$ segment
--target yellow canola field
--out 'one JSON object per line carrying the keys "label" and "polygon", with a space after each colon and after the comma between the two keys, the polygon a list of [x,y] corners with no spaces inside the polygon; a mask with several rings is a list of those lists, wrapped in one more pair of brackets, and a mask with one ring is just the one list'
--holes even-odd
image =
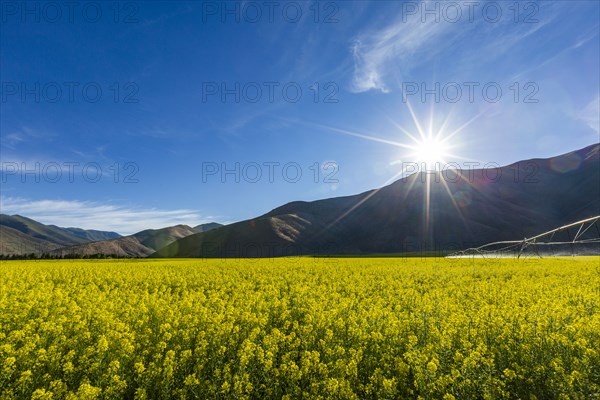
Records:
{"label": "yellow canola field", "polygon": [[301,398],[372,399],[600,399],[600,257],[530,259],[292,258],[249,260],[110,260],[2,261],[0,268],[0,399],[297,399]]}

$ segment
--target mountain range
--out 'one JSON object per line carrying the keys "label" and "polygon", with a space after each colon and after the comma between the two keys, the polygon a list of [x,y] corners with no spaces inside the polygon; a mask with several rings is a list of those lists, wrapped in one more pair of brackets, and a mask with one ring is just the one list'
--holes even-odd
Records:
{"label": "mountain range", "polygon": [[100,255],[126,257],[267,257],[291,255],[382,254],[440,251],[444,252],[482,245],[493,241],[522,239],[569,223],[600,214],[600,143],[551,158],[525,160],[497,168],[462,170],[451,169],[433,172],[419,172],[400,179],[386,186],[355,195],[307,202],[297,201],[286,204],[258,217],[227,225],[213,223],[196,226],[179,225],[155,230],[146,230],[124,237],[116,233],[46,225],[18,215],[0,215],[0,254],[46,254],[59,257]]}
{"label": "mountain range", "polygon": [[110,256],[139,258],[147,256],[177,240],[200,232],[207,232],[222,225],[215,223],[210,223],[197,226],[193,228],[186,225],[179,225],[158,229],[149,229],[130,235],[109,240],[97,241],[61,248],[50,252],[51,255],[65,257],[78,255],[91,256],[100,254]]}
{"label": "mountain range", "polygon": [[154,253],[150,257],[263,257],[314,254],[355,254],[396,253],[455,250],[482,245],[493,241],[523,239],[568,223],[600,214],[600,143],[582,149],[547,159],[532,159],[497,168],[464,170],[444,170],[432,173],[419,172],[398,180],[386,186],[356,195],[308,202],[298,201],[286,204],[258,217],[180,239]]}
{"label": "mountain range", "polygon": [[92,256],[97,255],[127,257],[144,257],[180,238],[200,232],[206,232],[222,225],[217,223],[211,223],[199,225],[193,228],[186,225],[179,225],[155,230],[149,229],[127,236],[122,236],[115,232],[109,232],[76,228],[63,228],[53,225],[46,225],[31,219],[18,215],[10,215],[0,214],[0,255],[4,256],[33,254],[39,256],[44,254],[52,256]]}
{"label": "mountain range", "polygon": [[40,253],[48,252],[61,247],[79,244],[95,240],[106,240],[120,237],[119,233],[93,230],[85,230],[77,228],[61,228],[54,225],[45,225],[34,220],[18,215],[10,215],[0,214],[0,254],[17,254]]}

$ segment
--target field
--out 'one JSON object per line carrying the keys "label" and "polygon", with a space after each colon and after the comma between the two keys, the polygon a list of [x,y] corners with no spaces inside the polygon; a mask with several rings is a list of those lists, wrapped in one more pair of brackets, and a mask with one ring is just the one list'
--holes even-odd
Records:
{"label": "field", "polygon": [[0,399],[103,399],[230,398],[445,399],[600,399],[600,257],[586,258],[509,259],[485,260],[481,259],[297,258],[250,260],[169,260],[3,261],[0,267]]}

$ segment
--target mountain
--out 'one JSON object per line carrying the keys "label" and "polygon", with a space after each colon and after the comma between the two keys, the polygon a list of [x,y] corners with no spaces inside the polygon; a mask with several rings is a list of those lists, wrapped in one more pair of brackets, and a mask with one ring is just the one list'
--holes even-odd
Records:
{"label": "mountain", "polygon": [[7,255],[18,254],[43,253],[61,247],[84,243],[99,238],[119,237],[118,233],[89,230],[85,230],[76,228],[63,228],[52,225],[46,225],[31,219],[18,215],[12,215],[0,214],[0,254]]}
{"label": "mountain", "polygon": [[192,229],[197,232],[207,232],[209,231],[220,227],[224,225],[217,223],[205,223],[207,224],[202,224],[197,226]]}
{"label": "mountain", "polygon": [[154,253],[150,257],[264,257],[307,254],[349,254],[392,253],[462,249],[500,240],[513,240],[531,236],[565,224],[600,214],[600,144],[594,144],[583,149],[547,159],[531,159],[494,169],[451,170],[435,173],[416,173],[384,187],[356,195],[309,202],[298,201],[286,204],[262,216],[180,239]]}
{"label": "mountain", "polygon": [[110,232],[94,230],[85,230],[80,228],[76,228],[70,227],[72,228],[61,228],[66,230],[74,235],[79,237],[87,241],[96,241],[113,239],[121,237],[121,235],[115,232]]}
{"label": "mountain", "polygon": [[135,234],[115,239],[98,241],[61,248],[51,252],[52,255],[69,256],[86,256],[103,254],[107,256],[130,257],[145,257],[164,247],[178,239],[197,233],[197,231],[186,225],[179,225],[155,230],[153,229],[144,230]]}
{"label": "mountain", "polygon": [[36,254],[44,253],[55,249],[61,247],[61,245],[28,235],[16,229],[4,225],[0,225],[0,255],[18,255],[35,253]]}

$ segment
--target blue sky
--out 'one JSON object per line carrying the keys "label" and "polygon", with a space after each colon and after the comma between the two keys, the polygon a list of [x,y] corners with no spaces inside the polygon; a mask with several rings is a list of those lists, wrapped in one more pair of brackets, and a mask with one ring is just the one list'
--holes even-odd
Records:
{"label": "blue sky", "polygon": [[476,2],[325,1],[315,2],[74,2],[71,10],[63,3],[2,1],[0,50],[1,90],[1,212],[21,214],[46,223],[128,233],[182,223],[232,222],[260,215],[286,202],[350,195],[381,186],[397,177],[402,167],[415,160],[414,150],[404,147],[422,132],[449,137],[444,162],[484,166],[564,153],[599,141],[600,3],[596,1]]}

